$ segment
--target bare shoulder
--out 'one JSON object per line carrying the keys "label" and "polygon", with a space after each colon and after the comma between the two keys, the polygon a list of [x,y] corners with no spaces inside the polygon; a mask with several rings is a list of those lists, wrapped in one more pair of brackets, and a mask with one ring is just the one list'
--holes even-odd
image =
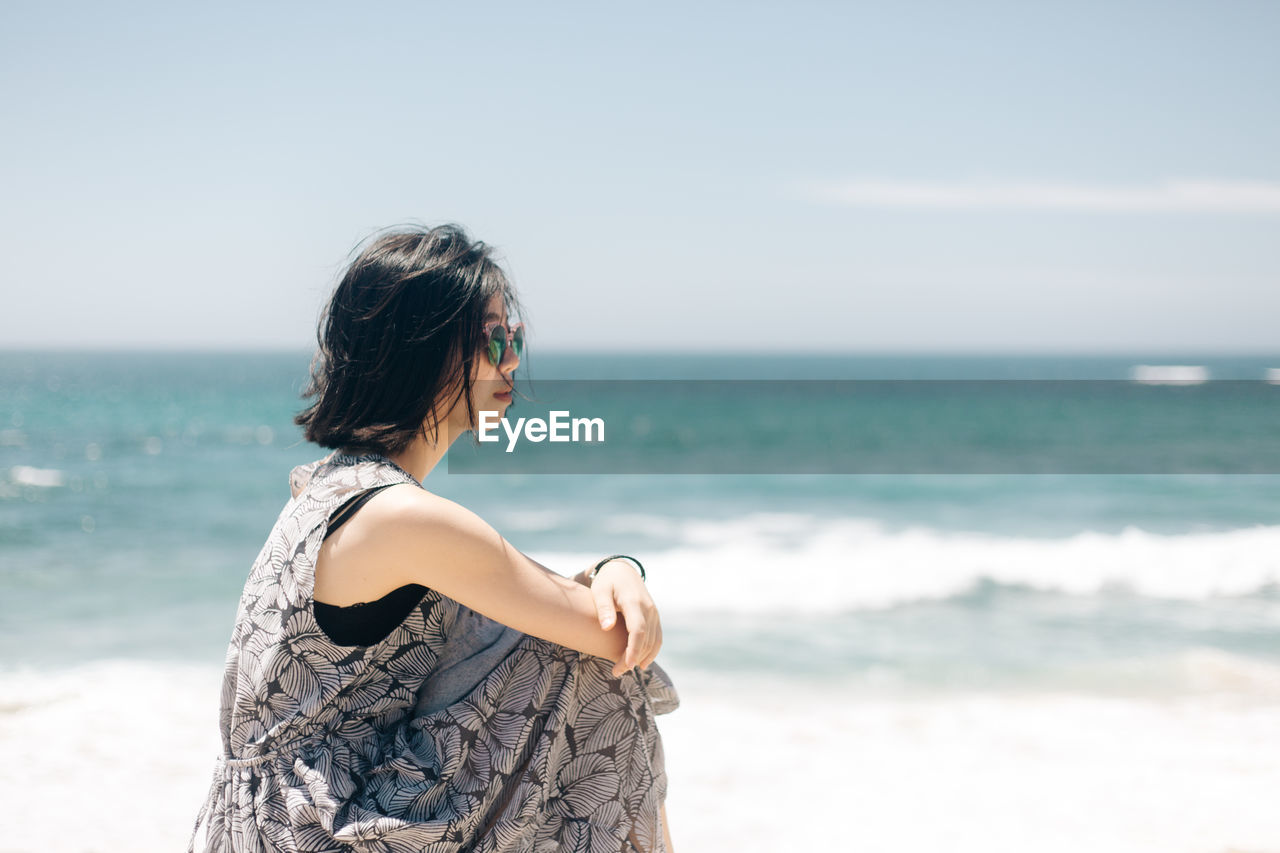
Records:
{"label": "bare shoulder", "polygon": [[460,504],[421,488],[404,484],[388,488],[371,500],[359,514],[367,514],[351,538],[362,559],[370,563],[388,567],[401,581],[421,581],[425,575],[430,580],[436,572],[460,565],[479,567],[506,556],[510,547],[499,533],[478,515]]}
{"label": "bare shoulder", "polygon": [[377,598],[406,583],[424,583],[435,586],[448,567],[472,563],[504,548],[502,537],[481,518],[460,504],[410,484],[398,484],[382,490],[324,540],[317,559],[315,593],[317,600],[341,606]]}
{"label": "bare shoulder", "polygon": [[422,488],[401,484],[387,489],[367,505],[372,511],[368,520],[384,541],[389,537],[395,539],[404,538],[418,544],[422,536],[456,535],[461,536],[498,536],[497,532],[478,515],[460,504]]}

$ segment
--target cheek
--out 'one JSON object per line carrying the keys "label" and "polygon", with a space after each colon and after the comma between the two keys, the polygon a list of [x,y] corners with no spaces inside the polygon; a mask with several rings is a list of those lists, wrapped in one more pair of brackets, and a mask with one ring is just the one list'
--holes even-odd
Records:
{"label": "cheek", "polygon": [[494,409],[493,405],[494,401],[491,397],[490,384],[486,381],[489,377],[481,375],[476,383],[473,384],[471,397],[473,405],[473,409],[477,412],[488,409]]}
{"label": "cheek", "polygon": [[476,377],[479,383],[492,382],[498,382],[502,380],[502,376],[497,367],[491,364],[486,357],[478,366],[476,373]]}

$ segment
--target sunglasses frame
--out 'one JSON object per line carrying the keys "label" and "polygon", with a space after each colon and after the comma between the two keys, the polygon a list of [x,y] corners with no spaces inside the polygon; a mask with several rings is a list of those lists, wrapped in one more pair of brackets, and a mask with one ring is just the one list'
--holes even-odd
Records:
{"label": "sunglasses frame", "polygon": [[[482,327],[483,343],[486,354],[491,364],[495,366],[501,365],[508,347],[514,350],[518,359],[523,357],[525,350],[525,324],[521,322],[509,326],[499,321],[491,321]],[[495,358],[493,347],[495,343],[501,344],[501,348]],[[500,337],[495,337],[494,331],[500,328],[504,330],[504,334]],[[519,343],[515,340],[518,333]]]}

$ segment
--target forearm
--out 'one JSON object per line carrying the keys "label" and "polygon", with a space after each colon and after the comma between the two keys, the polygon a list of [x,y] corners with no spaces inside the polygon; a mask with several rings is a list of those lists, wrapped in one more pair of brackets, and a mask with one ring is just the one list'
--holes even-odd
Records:
{"label": "forearm", "polygon": [[[502,558],[496,561],[463,558],[446,562],[449,567],[436,576],[436,582],[426,584],[495,620],[524,632],[588,654],[606,658],[616,663],[622,660],[628,641],[628,629],[620,618],[607,629],[601,627],[587,569],[571,578],[565,577],[521,552],[499,537]],[[453,577],[454,567],[469,566]],[[509,571],[513,564],[518,571]]]}
{"label": "forearm", "polygon": [[509,603],[508,614],[499,620],[523,631],[577,650],[617,662],[622,660],[628,638],[627,627],[620,618],[607,630],[601,628],[589,582],[582,573],[570,579],[546,569],[545,580],[524,584],[513,590],[516,600]]}

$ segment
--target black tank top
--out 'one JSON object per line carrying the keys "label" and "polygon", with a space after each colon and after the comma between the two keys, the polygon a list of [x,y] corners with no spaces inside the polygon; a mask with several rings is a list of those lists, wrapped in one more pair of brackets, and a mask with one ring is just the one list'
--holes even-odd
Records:
{"label": "black tank top", "polygon": [[[398,626],[421,601],[428,588],[418,584],[409,584],[392,591],[376,601],[359,603],[344,607],[313,601],[314,615],[318,625],[335,644],[347,646],[370,646],[384,639]],[[388,486],[381,486],[364,491],[342,505],[332,518],[325,535],[326,539],[344,523],[374,495]]]}

